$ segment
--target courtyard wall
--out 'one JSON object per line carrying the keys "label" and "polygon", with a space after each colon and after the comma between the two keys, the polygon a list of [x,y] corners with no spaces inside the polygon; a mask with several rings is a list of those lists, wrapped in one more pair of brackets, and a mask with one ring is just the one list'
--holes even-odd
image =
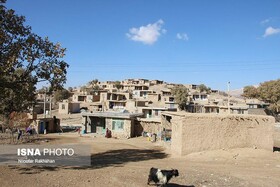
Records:
{"label": "courtyard wall", "polygon": [[206,114],[190,114],[186,113],[182,115],[172,115],[171,123],[172,125],[172,138],[171,149],[174,154],[179,155],[186,155],[190,153],[208,150],[222,149],[239,148],[254,148],[263,149],[271,151],[273,150],[273,130],[275,122],[274,118],[270,116],[244,115],[228,115]]}

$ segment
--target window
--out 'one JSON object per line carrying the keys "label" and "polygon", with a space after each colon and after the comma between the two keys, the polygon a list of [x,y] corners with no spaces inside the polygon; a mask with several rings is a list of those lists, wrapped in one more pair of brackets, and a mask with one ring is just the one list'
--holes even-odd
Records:
{"label": "window", "polygon": [[112,130],[117,131],[123,131],[124,129],[124,120],[119,120],[113,119],[112,122]]}
{"label": "window", "polygon": [[62,109],[65,110],[65,104],[62,104]]}
{"label": "window", "polygon": [[238,109],[238,114],[244,114],[244,111],[240,109],[239,111]]}
{"label": "window", "polygon": [[155,116],[158,116],[159,115],[159,111],[157,110],[155,110]]}

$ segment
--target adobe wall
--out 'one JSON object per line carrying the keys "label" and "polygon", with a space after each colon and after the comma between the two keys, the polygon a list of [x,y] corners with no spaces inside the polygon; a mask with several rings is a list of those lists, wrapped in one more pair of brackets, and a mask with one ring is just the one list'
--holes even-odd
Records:
{"label": "adobe wall", "polygon": [[271,151],[273,150],[273,130],[275,122],[275,118],[268,116],[242,115],[228,115],[206,114],[187,114],[183,116],[173,116],[171,120],[172,126],[172,139],[171,150],[177,155],[185,155],[194,152],[198,152],[208,150],[236,148],[243,148],[247,147],[251,148],[256,147],[259,149],[265,149]]}

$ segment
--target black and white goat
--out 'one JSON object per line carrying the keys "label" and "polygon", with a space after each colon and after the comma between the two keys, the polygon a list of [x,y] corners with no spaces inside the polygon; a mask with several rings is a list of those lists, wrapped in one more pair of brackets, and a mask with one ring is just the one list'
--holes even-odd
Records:
{"label": "black and white goat", "polygon": [[156,185],[165,186],[174,175],[175,177],[179,176],[179,173],[177,169],[167,170],[161,170],[157,168],[153,168],[153,166],[150,170],[149,177],[148,175],[148,180],[147,184],[149,185],[152,180]]}

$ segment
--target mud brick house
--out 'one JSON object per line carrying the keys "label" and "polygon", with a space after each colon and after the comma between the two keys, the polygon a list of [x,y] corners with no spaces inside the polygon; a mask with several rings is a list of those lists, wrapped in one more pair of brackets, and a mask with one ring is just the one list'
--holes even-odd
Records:
{"label": "mud brick house", "polygon": [[82,130],[87,133],[92,133],[105,134],[107,128],[112,131],[112,135],[113,137],[124,138],[129,138],[134,136],[134,131],[135,121],[137,117],[140,117],[144,115],[142,113],[138,113],[116,112],[94,112],[92,113],[87,113],[82,115],[83,119],[82,120],[83,128]]}

